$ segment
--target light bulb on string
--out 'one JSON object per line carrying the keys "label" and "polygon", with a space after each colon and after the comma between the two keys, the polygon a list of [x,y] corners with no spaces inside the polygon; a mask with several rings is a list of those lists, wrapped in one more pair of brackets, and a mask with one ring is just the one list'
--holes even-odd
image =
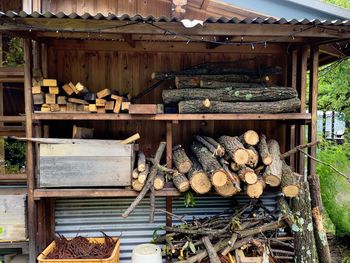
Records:
{"label": "light bulb on string", "polygon": [[251,47],[253,51],[255,48],[253,43],[251,43]]}

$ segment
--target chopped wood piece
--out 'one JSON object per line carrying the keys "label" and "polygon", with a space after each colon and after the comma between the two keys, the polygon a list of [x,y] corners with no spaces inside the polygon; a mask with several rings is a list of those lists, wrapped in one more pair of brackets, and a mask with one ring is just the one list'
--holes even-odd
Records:
{"label": "chopped wood piece", "polygon": [[73,98],[68,98],[68,100],[69,102],[79,104],[86,105],[90,104],[86,101],[81,99]]}
{"label": "chopped wood piece", "polygon": [[66,112],[67,110],[67,105],[59,105],[60,112]]}
{"label": "chopped wood piece", "polygon": [[59,88],[54,86],[50,87],[49,88],[49,93],[51,94],[55,94],[55,95],[59,94]]}
{"label": "chopped wood piece", "polygon": [[113,101],[106,101],[105,106],[105,110],[108,111],[113,111],[114,110],[114,106],[115,102]]}
{"label": "chopped wood piece", "polygon": [[67,97],[65,96],[58,96],[57,99],[57,104],[62,105],[66,105],[67,103]]}
{"label": "chopped wood piece", "polygon": [[291,197],[292,198],[298,196],[299,192],[301,179],[299,175],[294,173],[293,173],[292,169],[287,165],[285,161],[282,161],[282,169],[281,186],[283,194],[287,197]]}
{"label": "chopped wood piece", "polygon": [[84,112],[90,112],[89,107],[89,105],[83,105],[84,107]]}
{"label": "chopped wood piece", "polygon": [[75,85],[75,86],[79,94],[83,93],[87,93],[88,91],[88,89],[83,85],[79,82]]}
{"label": "chopped wood piece", "polygon": [[100,107],[102,106],[97,106],[97,113],[106,113],[105,108],[104,106]]}
{"label": "chopped wood piece", "polygon": [[192,167],[188,173],[188,177],[190,184],[191,188],[197,193],[200,194],[204,194],[209,192],[212,186],[209,178],[207,174],[205,173],[200,164],[194,156],[190,156],[190,159],[192,163]]}
{"label": "chopped wood piece", "polygon": [[64,84],[66,85],[63,85],[62,89],[63,87],[63,89],[67,94],[67,95],[71,96],[74,92],[74,91],[70,85],[68,84]]}
{"label": "chopped wood piece", "polygon": [[38,94],[33,94],[33,104],[36,105],[40,105],[45,103],[45,94],[42,92]]}
{"label": "chopped wood piece", "polygon": [[128,112],[129,108],[129,107],[131,103],[129,102],[122,102],[121,109],[122,111],[126,111],[127,110]]}
{"label": "chopped wood piece", "polygon": [[239,170],[238,174],[239,178],[244,182],[248,184],[255,184],[257,181],[258,180],[257,175],[256,175],[254,170],[248,167],[243,167]]}
{"label": "chopped wood piece", "polygon": [[258,133],[253,130],[249,130],[244,133],[244,134],[240,136],[240,139],[243,144],[247,144],[253,146],[259,143],[259,137]]}
{"label": "chopped wood piece", "polygon": [[220,164],[217,160],[207,148],[198,142],[194,141],[193,141],[191,145],[191,149],[192,151],[196,156],[199,162],[202,166],[204,170],[209,176],[213,186],[224,186],[227,182],[228,180],[227,175],[224,171]]}
{"label": "chopped wood piece", "polygon": [[97,107],[105,107],[106,103],[106,100],[104,99],[96,99],[96,101],[95,102]]}
{"label": "chopped wood piece", "polygon": [[121,144],[129,144],[134,142],[139,139],[140,139],[140,137],[139,133],[137,133],[133,135],[126,139],[122,141],[121,140]]}
{"label": "chopped wood piece", "polygon": [[280,150],[278,142],[275,140],[271,139],[268,143],[268,150],[271,155],[272,160],[271,164],[267,166],[263,177],[266,183],[267,184],[273,187],[279,186],[281,182],[282,172],[282,162],[280,158]]}
{"label": "chopped wood piece", "polygon": [[181,145],[178,145],[173,147],[173,157],[172,155],[173,162],[178,171],[183,174],[189,172],[192,166],[192,162],[191,161],[184,150]]}
{"label": "chopped wood piece", "polygon": [[119,96],[115,96],[115,98],[113,96],[115,95],[112,95],[112,99],[117,99],[116,100],[115,105],[113,112],[115,113],[119,113],[121,108],[122,100],[123,102],[123,97]]}
{"label": "chopped wood piece", "polygon": [[189,190],[190,186],[188,179],[183,174],[177,173],[178,174],[174,174],[172,178],[173,182],[173,183],[178,190],[182,193],[183,192],[187,192],[185,191]]}
{"label": "chopped wood piece", "polygon": [[227,180],[227,182],[222,186],[214,186],[215,189],[218,194],[224,197],[230,197],[234,195],[239,192],[231,180]]}
{"label": "chopped wood piece", "polygon": [[250,146],[245,150],[247,150],[249,158],[249,160],[247,164],[249,167],[254,168],[257,166],[259,159],[259,155],[257,151],[256,151],[254,147]]}
{"label": "chopped wood piece", "polygon": [[157,114],[157,104],[130,104],[129,107],[129,114]]}
{"label": "chopped wood piece", "polygon": [[79,104],[76,106],[76,110],[79,112],[84,112],[85,110],[85,106],[86,106],[88,105]]}
{"label": "chopped wood piece", "polygon": [[43,85],[41,86],[47,86],[45,87],[53,86],[57,86],[57,80],[55,79],[43,79]]}
{"label": "chopped wood piece", "polygon": [[212,100],[210,108],[204,107],[201,100],[180,101],[178,105],[179,109],[179,113],[237,113],[237,114],[241,113],[264,114],[287,113],[297,112],[300,108],[300,99],[295,98],[283,100],[268,102],[228,102],[216,101]]}
{"label": "chopped wood piece", "polygon": [[77,108],[77,104],[73,103],[67,102],[67,112],[76,112]]}
{"label": "chopped wood piece", "polygon": [[137,178],[140,183],[144,184],[148,176],[149,172],[149,165],[147,164],[146,163],[144,171],[140,172],[138,176],[138,178]]}
{"label": "chopped wood piece", "polygon": [[98,92],[97,92],[96,96],[97,94],[97,98],[104,98],[112,94],[111,90],[109,89],[104,89],[102,90]]}
{"label": "chopped wood piece", "polygon": [[92,92],[87,92],[83,94],[83,98],[84,100],[92,102],[96,100],[96,94]]}
{"label": "chopped wood piece", "polygon": [[92,128],[79,127],[75,125],[73,126],[72,139],[92,139],[93,137],[94,129]]}
{"label": "chopped wood piece", "polygon": [[50,105],[46,104],[42,104],[41,108],[41,112],[50,112],[51,110]]}
{"label": "chopped wood piece", "polygon": [[222,144],[228,154],[237,164],[242,165],[246,164],[249,160],[249,156],[248,153],[241,142],[239,141],[238,137],[222,136],[218,139],[218,140],[220,144]]}
{"label": "chopped wood piece", "polygon": [[145,171],[146,167],[146,159],[145,154],[141,151],[138,152],[137,168],[139,172],[141,172]]}
{"label": "chopped wood piece", "polygon": [[49,93],[45,94],[45,103],[48,104],[56,104],[56,95],[54,94],[47,94]]}
{"label": "chopped wood piece", "polygon": [[96,113],[97,111],[97,109],[96,104],[91,104],[87,105],[89,106],[89,112],[93,112]]}
{"label": "chopped wood piece", "polygon": [[133,179],[137,179],[139,175],[139,172],[137,168],[135,168],[132,172],[132,177]]}
{"label": "chopped wood piece", "polygon": [[50,111],[52,112],[56,112],[60,111],[60,108],[58,104],[50,104]]}
{"label": "chopped wood piece", "polygon": [[239,102],[259,102],[278,101],[297,98],[298,96],[297,92],[294,88],[290,87],[264,87],[262,88],[233,88],[211,89],[177,89],[163,90],[162,95],[164,103],[173,103],[182,101],[193,100],[203,100],[208,99],[212,101]]}
{"label": "chopped wood piece", "polygon": [[258,178],[257,182],[253,184],[248,184],[247,187],[246,191],[248,196],[252,198],[260,198],[260,197],[263,193],[264,189],[266,185],[263,179],[262,178]]}
{"label": "chopped wood piece", "polygon": [[215,155],[217,155],[216,150],[216,148],[206,140],[202,137],[198,135],[194,135],[194,139],[202,144],[211,152]]}
{"label": "chopped wood piece", "polygon": [[41,86],[33,86],[32,89],[32,94],[41,94],[42,93],[42,89]]}
{"label": "chopped wood piece", "polygon": [[210,263],[221,263],[221,261],[217,254],[217,253],[214,248],[210,241],[209,237],[207,236],[206,236],[202,238],[203,243],[208,253],[208,256],[210,260]]}
{"label": "chopped wood piece", "polygon": [[133,190],[140,192],[143,188],[145,184],[140,183],[137,179],[132,181],[132,186]]}
{"label": "chopped wood piece", "polygon": [[155,190],[162,190],[164,188],[165,182],[165,177],[163,172],[158,172],[154,180],[154,181],[153,185]]}
{"label": "chopped wood piece", "polygon": [[270,165],[272,161],[272,158],[270,152],[269,152],[266,140],[266,136],[262,134],[261,136],[260,134],[260,141],[258,145],[259,152],[263,163],[266,165]]}
{"label": "chopped wood piece", "polygon": [[79,92],[76,87],[72,82],[69,82],[68,84],[70,88],[74,91],[75,94],[79,94]]}

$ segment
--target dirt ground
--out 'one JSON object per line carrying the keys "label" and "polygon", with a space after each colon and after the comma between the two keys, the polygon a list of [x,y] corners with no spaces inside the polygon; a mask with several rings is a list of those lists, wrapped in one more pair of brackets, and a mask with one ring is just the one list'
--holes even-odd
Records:
{"label": "dirt ground", "polygon": [[333,235],[328,235],[328,239],[333,262],[338,263],[350,263],[350,236],[342,237],[343,238],[337,237]]}

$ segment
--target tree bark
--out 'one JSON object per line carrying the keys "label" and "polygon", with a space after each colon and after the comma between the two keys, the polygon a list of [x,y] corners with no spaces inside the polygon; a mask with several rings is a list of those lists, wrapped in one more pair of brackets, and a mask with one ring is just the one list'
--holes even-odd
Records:
{"label": "tree bark", "polygon": [[294,197],[298,196],[299,192],[301,178],[293,172],[291,168],[287,165],[285,161],[282,161],[282,172],[281,183],[281,187],[283,194],[287,197]]}
{"label": "tree bark", "polygon": [[155,175],[154,183],[153,185],[155,190],[162,190],[164,188],[165,182],[165,177],[163,172],[158,172],[156,176]]}
{"label": "tree bark", "polygon": [[212,89],[177,89],[163,90],[162,95],[164,103],[173,103],[181,101],[194,100],[203,100],[208,99],[212,101],[240,102],[252,102],[273,101],[277,101],[295,98],[299,97],[295,89],[290,87],[265,87],[263,88],[257,88],[253,89],[249,88],[234,88]]}
{"label": "tree bark", "polygon": [[244,133],[244,134],[239,137],[241,141],[243,144],[247,144],[253,146],[255,146],[259,141],[259,137],[258,133],[253,130],[249,130]]}
{"label": "tree bark", "polygon": [[224,146],[225,150],[231,158],[236,163],[240,165],[244,165],[245,164],[249,161],[249,157],[248,153],[241,142],[239,141],[238,137],[222,136],[218,139],[219,143],[220,143]]}
{"label": "tree bark", "polygon": [[271,155],[272,161],[270,165],[266,167],[265,171],[264,176],[263,176],[266,183],[267,184],[273,187],[275,187],[279,186],[281,182],[282,172],[282,162],[280,158],[280,148],[278,142],[275,140],[271,139],[268,143],[268,150]]}
{"label": "tree bark", "polygon": [[224,156],[225,155],[225,151],[224,147],[220,144],[214,139],[210,137],[206,136],[202,136],[205,140],[215,147],[216,151],[216,155],[220,157]]}
{"label": "tree bark", "polygon": [[248,184],[254,184],[256,183],[258,179],[257,175],[256,175],[254,170],[248,167],[241,167],[241,168],[238,173],[239,178],[244,182]]}
{"label": "tree bark", "polygon": [[195,141],[193,141],[191,145],[191,149],[192,151],[196,156],[203,168],[208,174],[210,176],[211,182],[213,186],[221,186],[225,185],[228,180],[226,173],[223,170],[220,164],[217,160],[206,147],[199,143]]}
{"label": "tree bark", "polygon": [[226,162],[225,160],[221,158],[220,161],[221,164],[224,170],[233,184],[233,185],[236,189],[238,193],[239,192],[241,191],[240,183],[240,180],[238,176],[232,172],[231,171],[225,162]]}
{"label": "tree bark", "polygon": [[[209,151],[212,152],[213,155],[220,157],[222,157],[225,152],[225,151],[222,146],[218,143],[214,144],[212,143],[215,143],[215,140],[211,138],[209,137],[203,137],[198,135],[194,135],[194,139],[199,142],[201,143],[208,148]],[[208,141],[207,138],[209,139],[210,138],[211,140],[211,142]]]}
{"label": "tree bark", "polygon": [[266,138],[266,136],[262,134],[261,136],[260,134],[260,141],[258,145],[259,152],[262,160],[265,165],[270,165],[272,161],[271,155],[268,149]]}
{"label": "tree bark", "polygon": [[242,114],[246,113],[257,114],[269,114],[286,113],[290,113],[297,112],[300,108],[300,100],[297,98],[268,102],[233,102],[211,101],[210,107],[204,107],[202,101],[198,100],[180,101],[178,105],[179,113],[231,113]]}
{"label": "tree bark", "polygon": [[250,146],[245,150],[247,150],[249,158],[248,161],[247,165],[252,168],[255,168],[257,166],[259,159],[259,155],[257,151],[256,151],[254,147]]}
{"label": "tree bark", "polygon": [[190,185],[188,180],[185,176],[185,175],[178,173],[180,174],[174,174],[172,177],[172,179],[173,183],[178,190],[182,193],[187,191],[188,189],[189,191]]}
{"label": "tree bark", "polygon": [[202,238],[203,243],[207,251],[209,259],[210,259],[210,263],[221,263],[221,261],[218,256],[217,253],[214,248],[208,236],[206,236]]}
{"label": "tree bark", "polygon": [[173,157],[173,162],[176,168],[179,172],[183,174],[188,172],[191,168],[192,164],[185,151],[180,144],[176,146],[174,146],[173,150],[173,154],[172,159]]}
{"label": "tree bark", "polygon": [[241,83],[233,81],[228,81],[206,80],[201,80],[199,86],[204,89],[209,89],[228,88],[248,88],[252,89],[257,88],[262,88],[266,87],[265,85],[257,83]]}
{"label": "tree bark", "polygon": [[207,174],[205,173],[200,164],[194,156],[190,156],[190,159],[192,163],[193,164],[191,169],[188,174],[188,178],[190,183],[191,188],[197,193],[200,194],[204,194],[209,192],[212,186],[209,178]]}

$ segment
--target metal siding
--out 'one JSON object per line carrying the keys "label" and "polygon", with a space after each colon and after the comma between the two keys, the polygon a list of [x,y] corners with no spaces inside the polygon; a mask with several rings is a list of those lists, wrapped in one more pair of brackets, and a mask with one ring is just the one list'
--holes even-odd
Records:
{"label": "metal siding", "polygon": [[[144,199],[131,215],[126,220],[120,216],[133,200],[132,198],[96,198],[94,199],[57,199],[56,204],[56,214],[55,219],[56,227],[55,231],[68,237],[73,237],[77,235],[88,236],[102,236],[101,231],[112,236],[121,236],[121,263],[130,262],[133,247],[141,243],[148,243],[152,239],[152,235],[155,229],[165,225],[165,214],[156,212],[154,224],[149,224],[149,199]],[[202,197],[196,197],[196,203],[195,207],[185,208],[183,202],[183,198],[177,198],[173,200],[173,212],[177,215],[184,216],[184,219],[189,221],[194,217],[200,218],[220,214],[228,215],[232,213],[235,207],[247,204],[252,200],[245,195],[241,194],[231,198],[224,198],[216,196]],[[261,199],[270,211],[276,209],[276,199],[278,194],[275,192],[267,192]],[[165,198],[156,198],[156,208],[165,209]],[[174,218],[174,224],[179,224],[180,222]]]}

